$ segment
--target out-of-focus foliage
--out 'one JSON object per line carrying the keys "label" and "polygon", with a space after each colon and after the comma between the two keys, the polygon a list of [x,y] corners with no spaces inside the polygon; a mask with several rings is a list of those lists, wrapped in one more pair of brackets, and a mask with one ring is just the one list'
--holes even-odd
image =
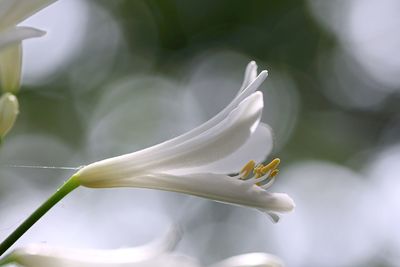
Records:
{"label": "out-of-focus foliage", "polygon": [[255,212],[171,193],[143,190],[121,189],[98,191],[78,190],[42,219],[20,242],[41,241],[63,245],[100,248],[112,248],[140,244],[163,232],[171,221],[181,220],[188,229],[178,249],[200,258],[205,264],[240,253],[259,251],[275,253],[290,266],[397,266],[400,243],[392,234],[397,232],[399,206],[394,196],[400,193],[397,184],[398,173],[393,167],[400,159],[400,153],[394,147],[399,141],[400,128],[399,81],[400,65],[397,54],[400,42],[398,4],[396,0],[374,1],[353,0],[251,1],[222,0],[216,1],[153,0],[147,1],[61,0],[30,19],[29,24],[49,31],[45,38],[24,42],[24,77],[19,97],[20,117],[0,149],[0,237],[4,237],[70,174],[65,171],[11,168],[7,165],[78,166],[107,157],[140,149],[172,137],[194,127],[214,115],[231,100],[239,88],[245,66],[251,60],[256,60],[260,69],[268,69],[269,77],[262,88],[265,98],[265,113],[262,119],[274,128],[276,143],[274,154],[283,160],[282,173],[277,182],[281,190],[293,194],[298,203],[295,214],[284,218],[281,224],[273,225],[263,216]]}

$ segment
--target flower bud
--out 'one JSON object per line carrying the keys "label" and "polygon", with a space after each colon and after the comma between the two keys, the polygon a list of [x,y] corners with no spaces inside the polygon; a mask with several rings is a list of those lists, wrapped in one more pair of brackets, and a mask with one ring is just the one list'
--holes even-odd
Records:
{"label": "flower bud", "polygon": [[17,43],[19,44],[14,44],[6,47],[0,50],[0,81],[3,92],[7,92],[15,94],[19,91],[20,87],[21,72],[22,56],[22,50],[21,43]]}
{"label": "flower bud", "polygon": [[18,115],[19,111],[19,107],[17,98],[12,94],[10,93],[4,93],[0,99],[0,138],[2,139],[10,130],[13,126]]}

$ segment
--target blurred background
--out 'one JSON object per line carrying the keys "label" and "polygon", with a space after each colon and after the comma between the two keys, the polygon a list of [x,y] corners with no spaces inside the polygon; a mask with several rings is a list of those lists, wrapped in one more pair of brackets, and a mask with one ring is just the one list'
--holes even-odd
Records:
{"label": "blurred background", "polygon": [[286,192],[294,198],[297,206],[295,212],[282,216],[281,222],[274,225],[262,214],[254,210],[221,204],[198,198],[167,192],[139,189],[76,190],[39,221],[16,245],[37,242],[84,248],[116,248],[143,244],[165,233],[172,222],[180,221],[186,230],[177,251],[193,256],[206,264],[237,254],[256,251],[276,254],[290,266],[399,266],[400,258],[400,137],[400,2],[396,0],[363,0],[239,1],[233,0],[201,1],[165,0],[133,1],[125,0],[107,1],[61,0],[26,20],[23,24],[47,30],[46,37],[24,41],[23,86],[19,95],[21,110],[17,123],[0,148],[0,239],[4,238],[66,179],[71,175],[72,171],[13,168],[9,165],[66,166],[79,166],[108,157],[138,150],[178,135],[209,119],[233,99],[241,84],[245,67],[249,61],[256,60],[260,70],[267,69],[270,75],[260,89],[264,92],[265,108],[262,120],[273,127],[275,135],[275,148],[271,157],[280,157],[282,161],[281,172],[271,191]]}

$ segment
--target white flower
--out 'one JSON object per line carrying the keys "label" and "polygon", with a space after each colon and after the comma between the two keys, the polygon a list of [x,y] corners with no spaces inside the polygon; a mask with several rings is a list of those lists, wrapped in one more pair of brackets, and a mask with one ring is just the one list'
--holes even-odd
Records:
{"label": "white flower", "polygon": [[0,140],[4,138],[6,134],[10,131],[14,124],[19,113],[19,107],[17,98],[13,95],[9,93],[6,93],[1,96],[0,101]]}
{"label": "white flower", "polygon": [[22,49],[21,44],[22,40],[29,38],[39,37],[45,34],[45,32],[40,30],[28,27],[18,27],[17,25],[28,17],[57,0],[0,0],[0,82],[3,90],[7,92],[16,93],[20,86],[20,82],[22,58]]}
{"label": "white flower", "polygon": [[[20,266],[25,267],[123,267],[203,267],[197,260],[184,255],[168,252],[152,252],[150,247],[147,245],[140,247],[109,250],[98,250],[68,249],[59,247],[55,247],[45,244],[33,244],[14,250],[6,259],[5,264],[10,263],[16,263]],[[282,260],[273,255],[265,253],[249,253],[231,257],[211,265],[210,267],[284,267]]]}
{"label": "white flower", "polygon": [[[125,267],[203,267],[197,260],[184,255],[173,253],[166,251],[151,251],[152,249],[148,244],[141,247],[127,248],[111,250],[68,249],[59,247],[55,247],[45,244],[32,244],[15,250],[5,259],[4,264],[15,263],[23,267]],[[265,253],[249,253],[232,257],[213,264],[208,267],[284,267],[283,262],[277,257],[273,255]]]}
{"label": "white flower", "polygon": [[[22,247],[16,249],[4,258],[0,260],[0,266],[15,263],[23,267],[97,267],[101,266],[106,267],[157,267],[161,266],[170,267],[202,267],[197,260],[180,254],[173,253],[172,251],[181,237],[181,233],[174,227],[165,237],[148,244],[138,247],[109,250],[79,249],[71,249],[53,246],[46,244],[32,244]],[[262,253],[248,253],[229,258],[214,264],[209,267],[279,267],[283,266],[282,260],[273,255]]]}
{"label": "white flower", "polygon": [[231,257],[210,266],[208,267],[283,267],[284,265],[281,259],[280,259],[274,255],[269,254],[265,253],[246,253],[248,254],[243,254]]}
{"label": "white flower", "polygon": [[[268,166],[258,165],[252,159],[260,162],[266,158],[272,148],[272,136],[268,126],[260,122],[263,106],[263,95],[257,89],[267,76],[267,71],[262,71],[257,77],[257,67],[255,62],[251,62],[246,69],[245,77],[242,87],[237,95],[229,105],[214,117],[200,126],[182,135],[165,142],[143,150],[93,163],[80,169],[74,176],[81,185],[89,187],[130,187],[149,188],[179,192],[206,198],[221,202],[253,207],[269,214],[275,222],[280,218],[274,212],[288,212],[294,209],[294,202],[288,195],[281,193],[270,193],[266,191],[272,184],[277,173],[278,159],[273,160]],[[244,168],[239,167],[247,162]]]}

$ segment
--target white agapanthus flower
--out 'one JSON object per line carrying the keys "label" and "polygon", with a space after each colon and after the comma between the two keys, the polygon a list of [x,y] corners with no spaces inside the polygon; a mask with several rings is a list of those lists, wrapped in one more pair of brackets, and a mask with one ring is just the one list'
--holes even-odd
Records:
{"label": "white agapanthus flower", "polygon": [[147,244],[137,247],[116,249],[112,250],[78,249],[74,249],[58,247],[45,244],[32,244],[16,249],[0,261],[0,266],[15,262],[18,266],[29,267],[95,267],[102,266],[106,267],[110,266],[115,267],[151,267],[153,266],[182,267],[196,266],[192,264],[193,260],[187,257],[174,254],[171,252],[180,240],[182,232],[177,228],[172,228],[164,237]]}
{"label": "white agapanthus flower", "polygon": [[[12,252],[9,256],[7,263],[16,263],[22,267],[157,267],[161,266],[166,267],[205,267],[196,260],[184,255],[172,253],[150,253],[146,251],[147,247],[141,248],[142,247],[110,250],[90,250],[68,249],[57,247],[53,247],[46,244],[32,244],[25,247],[19,248]],[[208,267],[284,267],[283,261],[273,255],[265,253],[249,253],[232,257],[213,264]],[[141,255],[142,251],[146,254]]]}
{"label": "white agapanthus flower", "polygon": [[[163,238],[152,243],[137,247],[108,250],[80,249],[70,249],[51,246],[47,244],[33,244],[18,248],[13,251],[2,260],[0,260],[0,266],[14,263],[24,267],[157,267],[161,266],[166,267],[202,267],[202,265],[195,259],[179,254],[173,253],[172,251],[180,237],[173,232]],[[250,253],[232,257],[216,263],[209,267],[283,267],[282,261],[276,256],[264,253]]]}
{"label": "white agapanthus flower", "polygon": [[57,0],[0,0],[0,82],[3,90],[7,92],[16,93],[20,86],[20,82],[22,59],[22,49],[21,44],[22,40],[29,38],[39,37],[45,34],[45,32],[31,27],[21,27],[17,25],[28,17]]}
{"label": "white agapanthus flower", "polygon": [[294,210],[294,202],[287,194],[266,192],[273,183],[278,170],[279,158],[264,166],[261,163],[272,150],[272,135],[269,127],[260,122],[263,108],[263,95],[261,91],[256,91],[267,76],[267,71],[262,71],[257,77],[257,65],[251,61],[246,70],[243,85],[239,92],[230,104],[214,117],[200,126],[180,136],[146,149],[132,153],[99,161],[81,168],[73,177],[83,186],[98,188],[115,187],[132,187],[158,189],[184,193],[196,196],[208,198],[216,201],[256,208],[270,215],[275,222],[280,218],[275,214]]}
{"label": "white agapanthus flower", "polygon": [[284,265],[283,261],[275,255],[264,253],[246,253],[248,254],[243,254],[231,257],[211,265],[210,267],[283,267]]}
{"label": "white agapanthus flower", "polygon": [[140,255],[141,251],[136,248],[132,248],[109,250],[90,250],[68,249],[58,247],[54,247],[44,244],[33,244],[28,246],[17,249],[10,256],[9,263],[16,263],[20,266],[25,267],[108,267],[156,267],[160,266],[173,267],[200,267],[193,260],[185,256],[171,253],[161,253],[152,257]]}

